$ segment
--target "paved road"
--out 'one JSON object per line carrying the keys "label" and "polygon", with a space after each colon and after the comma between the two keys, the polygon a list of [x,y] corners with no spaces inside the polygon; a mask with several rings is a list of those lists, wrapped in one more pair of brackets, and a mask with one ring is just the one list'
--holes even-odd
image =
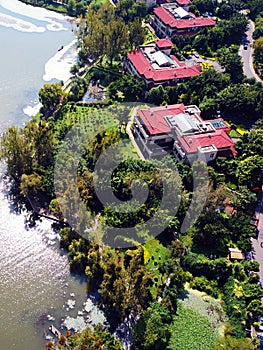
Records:
{"label": "paved road", "polygon": [[[243,64],[243,71],[245,75],[249,78],[255,78],[257,81],[262,82],[262,81],[255,72],[252,62],[253,48],[252,49],[253,40],[252,36],[254,29],[254,22],[250,20],[249,21],[249,29],[246,31],[242,44],[239,49],[239,54],[241,57]],[[247,49],[243,48],[247,46]]]}
{"label": "paved road", "polygon": [[259,262],[260,266],[259,275],[261,283],[263,283],[263,191],[261,191],[261,200],[259,205],[257,206],[256,211],[256,215],[257,219],[259,219],[258,227],[259,233],[257,239],[252,238],[252,242],[254,250],[254,259]]}

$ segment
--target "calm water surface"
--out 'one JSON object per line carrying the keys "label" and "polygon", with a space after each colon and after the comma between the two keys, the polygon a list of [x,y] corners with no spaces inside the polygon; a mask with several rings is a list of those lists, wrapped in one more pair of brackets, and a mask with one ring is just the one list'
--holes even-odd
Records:
{"label": "calm water surface", "polygon": [[[50,314],[56,318],[55,324],[59,325],[61,319],[68,315],[75,316],[85,300],[85,285],[79,281],[70,276],[67,258],[64,252],[60,250],[55,236],[51,229],[51,222],[47,220],[40,221],[35,228],[27,228],[25,224],[28,214],[22,207],[19,213],[12,203],[12,199],[8,195],[8,181],[3,177],[4,171],[4,165],[0,163],[0,318],[0,350],[39,350],[44,348],[44,334],[51,322],[47,320],[46,315]],[[0,63],[0,131],[5,130],[7,126],[12,125],[22,126],[30,118],[29,114],[33,114],[38,101],[38,91],[45,82],[51,82],[64,79],[68,76],[69,68],[73,63],[75,55],[72,44],[73,36],[70,23],[61,16],[41,9],[36,9],[20,3],[16,0],[0,0],[0,44],[1,48]],[[76,309],[67,312],[63,306],[72,293],[76,294]],[[64,49],[58,52],[62,44]]]}

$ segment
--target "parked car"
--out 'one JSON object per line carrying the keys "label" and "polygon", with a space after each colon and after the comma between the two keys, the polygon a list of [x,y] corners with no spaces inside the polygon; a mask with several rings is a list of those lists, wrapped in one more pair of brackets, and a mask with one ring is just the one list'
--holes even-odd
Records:
{"label": "parked car", "polygon": [[255,234],[255,238],[257,238],[259,234],[259,231],[257,227],[254,229]]}
{"label": "parked car", "polygon": [[259,340],[261,347],[263,344],[263,336],[259,335],[257,335],[257,337]]}
{"label": "parked car", "polygon": [[245,259],[248,260],[253,260],[253,257],[252,252],[245,252]]}
{"label": "parked car", "polygon": [[199,54],[196,52],[194,52],[194,56],[197,58],[200,58]]}
{"label": "parked car", "polygon": [[258,224],[258,219],[253,219],[250,221],[250,225],[255,226],[259,225]]}

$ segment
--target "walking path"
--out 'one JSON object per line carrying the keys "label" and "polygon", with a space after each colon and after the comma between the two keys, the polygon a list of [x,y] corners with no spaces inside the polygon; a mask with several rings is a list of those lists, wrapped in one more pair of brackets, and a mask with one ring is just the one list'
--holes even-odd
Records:
{"label": "walking path", "polygon": [[135,141],[133,134],[131,130],[135,115],[136,115],[137,111],[137,110],[139,106],[135,106],[133,110],[130,118],[129,119],[126,129],[126,131],[130,139],[140,158],[140,159],[145,160],[145,158],[142,153],[138,147],[136,142]]}

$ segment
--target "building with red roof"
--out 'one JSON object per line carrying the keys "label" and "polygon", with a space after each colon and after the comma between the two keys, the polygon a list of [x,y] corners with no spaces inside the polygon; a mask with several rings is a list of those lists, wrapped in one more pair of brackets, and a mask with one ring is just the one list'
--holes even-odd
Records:
{"label": "building with red roof", "polygon": [[198,107],[194,105],[186,106],[183,104],[177,104],[165,106],[140,109],[138,110],[134,120],[132,131],[134,136],[135,142],[146,159],[158,157],[172,153],[179,160],[184,160],[191,162],[197,159],[202,159],[208,163],[219,156],[224,157],[232,157],[236,155],[234,147],[234,143],[229,136],[230,129],[228,125],[220,118],[209,121],[204,121],[201,116],[201,113]]}
{"label": "building with red roof", "polygon": [[208,17],[197,17],[193,14],[188,12],[185,8],[179,6],[175,3],[167,3],[153,9],[154,14],[151,25],[154,29],[156,33],[159,37],[168,37],[170,38],[175,35],[192,35],[200,30],[205,27],[211,27],[215,26],[216,22],[212,18]]}
{"label": "building with red roof", "polygon": [[151,44],[141,46],[136,50],[129,52],[127,58],[124,63],[124,69],[131,74],[135,74],[139,78],[144,80],[148,89],[158,85],[168,86],[169,85],[176,85],[179,81],[181,82],[195,76],[199,76],[201,72],[201,66],[193,60],[186,63],[178,60],[175,56],[170,54],[173,43],[168,39],[159,39]]}
{"label": "building with red roof", "polygon": [[157,0],[156,3],[156,4],[160,4],[174,2],[172,3],[178,4],[176,5],[184,8],[184,9],[188,11],[189,10],[189,6],[193,3],[189,0]]}

